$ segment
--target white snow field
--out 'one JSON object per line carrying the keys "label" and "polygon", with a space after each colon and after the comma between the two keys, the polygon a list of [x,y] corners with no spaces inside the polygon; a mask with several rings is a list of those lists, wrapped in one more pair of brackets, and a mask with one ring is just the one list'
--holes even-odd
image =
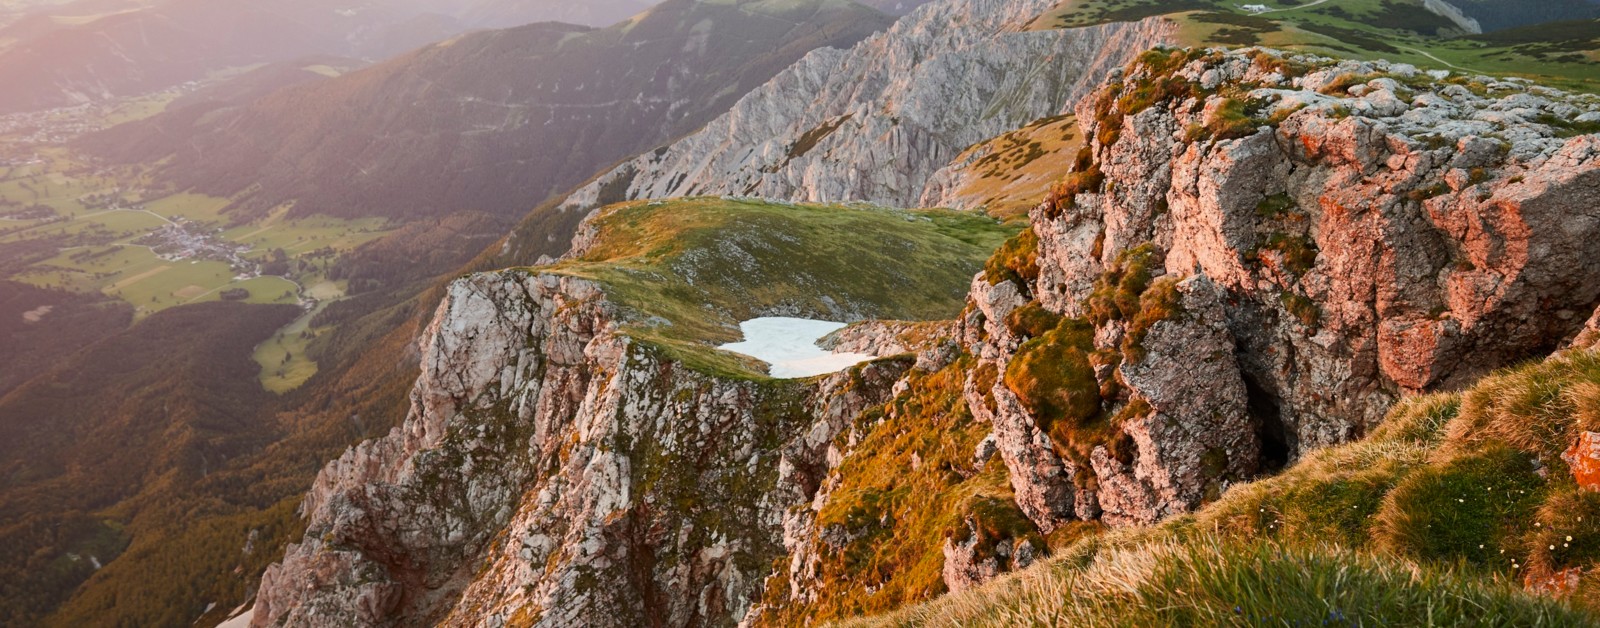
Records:
{"label": "white snow field", "polygon": [[218,625],[217,628],[248,628],[253,615],[253,607],[252,607]]}
{"label": "white snow field", "polygon": [[800,378],[836,372],[876,357],[871,355],[854,353],[831,353],[816,345],[817,340],[847,325],[843,323],[807,319],[780,317],[764,317],[745,321],[740,324],[745,340],[739,342],[720,345],[720,349],[753,357],[771,364],[769,374],[776,378]]}

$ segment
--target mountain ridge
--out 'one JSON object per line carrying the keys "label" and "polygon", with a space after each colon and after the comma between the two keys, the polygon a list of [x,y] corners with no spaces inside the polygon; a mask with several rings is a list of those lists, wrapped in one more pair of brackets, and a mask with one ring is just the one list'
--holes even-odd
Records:
{"label": "mountain ridge", "polygon": [[[629,21],[601,30],[547,23],[463,36],[372,68],[269,95],[254,103],[193,121],[193,126],[173,128],[160,118],[86,139],[86,146],[117,161],[153,161],[172,155],[161,175],[177,185],[228,198],[247,191],[234,205],[251,215],[292,200],[301,214],[424,216],[466,208],[506,217],[530,209],[553,193],[579,183],[599,167],[687,133],[812,48],[850,44],[887,23],[887,18],[851,2],[811,0],[774,9],[760,3],[716,4],[671,0]],[[421,175],[436,172],[446,163],[449,179]],[[403,110],[385,106],[393,102],[412,103]]]}

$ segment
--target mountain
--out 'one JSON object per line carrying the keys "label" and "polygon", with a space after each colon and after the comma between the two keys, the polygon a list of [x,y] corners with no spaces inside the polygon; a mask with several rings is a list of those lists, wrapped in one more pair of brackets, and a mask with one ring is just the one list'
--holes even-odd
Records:
{"label": "mountain", "polygon": [[126,305],[102,297],[43,289],[27,284],[11,281],[0,281],[0,353],[7,356],[9,367],[0,374],[0,396],[81,349],[126,327],[130,321],[132,313]]}
{"label": "mountain", "polygon": [[[969,279],[965,307],[948,323],[864,321],[835,340],[881,359],[813,379],[773,380],[715,345],[736,338],[732,323],[756,316],[927,318],[901,300],[940,295],[951,266],[926,257],[945,236],[992,233],[994,222],[970,213],[965,227],[927,216],[856,206],[798,206],[732,197],[628,202],[598,210],[579,228],[573,253],[552,265],[471,275],[452,283],[426,336],[423,367],[404,426],[327,464],[303,504],[309,530],[264,577],[253,614],[256,625],[389,625],[414,616],[451,625],[498,621],[521,625],[629,625],[653,616],[668,624],[800,625],[892,610],[1061,556],[1067,564],[1168,521],[1225,509],[1224,522],[1299,546],[1173,544],[1144,554],[1245,575],[1253,564],[1287,571],[1248,599],[1252,612],[1327,612],[1326,599],[1398,589],[1408,599],[1474,600],[1519,616],[1593,620],[1583,597],[1543,601],[1476,572],[1450,572],[1464,557],[1498,573],[1527,564],[1528,591],[1582,587],[1595,554],[1535,549],[1562,533],[1583,549],[1595,542],[1596,502],[1569,478],[1584,468],[1585,435],[1556,407],[1544,371],[1505,376],[1531,396],[1467,395],[1447,433],[1440,414],[1409,413],[1406,397],[1465,387],[1497,369],[1547,354],[1581,332],[1600,304],[1596,223],[1587,210],[1600,194],[1595,99],[1514,80],[1429,75],[1407,64],[1281,55],[1267,50],[1158,49],[1143,54],[1076,106],[1080,148],[1068,173],[1029,214],[1028,225]],[[1415,568],[1317,545],[1326,533],[1271,537],[1288,524],[1368,538],[1421,563]],[[1415,618],[1411,604],[1363,605],[1359,596],[1339,612],[1379,624]],[[1303,566],[1366,578],[1331,593],[1296,588]],[[1317,485],[1317,463],[1395,475]],[[1593,385],[1589,355],[1564,368],[1575,391]],[[1360,454],[1326,453],[1368,435],[1377,440]],[[1210,582],[1219,600],[1231,593],[1204,571],[1183,582]],[[1170,595],[1170,589],[1136,579],[1137,591]],[[1277,486],[1325,486],[1296,498]],[[1514,419],[1499,419],[1481,404],[1502,404]],[[1002,597],[988,609],[1032,608]]]}
{"label": "mountain", "polygon": [[215,71],[318,54],[360,57],[383,57],[472,29],[499,28],[559,18],[594,25],[611,24],[645,7],[641,0],[607,0],[577,4],[558,0],[413,0],[379,3],[354,1],[331,4],[314,0],[291,0],[266,7],[244,0],[170,0],[112,5],[91,0],[44,8],[0,30],[0,76],[0,83],[9,86],[0,97],[0,114],[43,109],[143,93],[202,78]]}
{"label": "mountain", "polygon": [[[219,311],[183,305],[128,326],[126,310],[85,297],[46,293],[6,301],[16,335],[2,342],[18,367],[35,363],[37,370],[3,370],[34,396],[0,408],[0,423],[36,425],[49,416],[71,414],[92,424],[134,422],[140,430],[168,429],[174,437],[204,423],[206,451],[201,474],[191,473],[194,453],[182,438],[170,453],[146,440],[90,430],[82,436],[86,452],[128,441],[130,450],[152,455],[144,466],[73,463],[71,474],[0,485],[0,504],[19,504],[1,519],[0,531],[20,558],[0,589],[7,625],[171,625],[219,621],[254,592],[265,564],[281,556],[284,543],[304,530],[292,512],[319,467],[353,442],[381,435],[402,418],[407,389],[417,373],[415,338],[438,301],[438,287],[487,249],[496,251],[511,215],[492,215],[458,207],[392,225],[382,236],[341,255],[326,270],[328,280],[348,287],[348,298],[327,302],[306,325],[316,332],[295,355],[315,361],[319,372],[298,390],[275,396],[259,390],[258,365],[248,357],[258,340],[283,326],[246,311],[225,315],[265,326],[213,334],[208,324],[192,323],[193,335],[173,338],[167,327],[193,317],[220,316]],[[745,38],[762,38],[748,65],[723,74],[702,76],[658,117],[695,115],[739,96],[738,81],[761,82],[760,64],[783,64],[803,53],[790,35],[823,44],[831,40],[783,18],[817,19],[829,27],[842,26],[842,16],[859,16],[847,28],[865,32],[886,19],[868,9],[840,3],[790,4],[779,7],[677,3],[625,30],[679,47],[692,40],[749,52],[757,46]],[[286,90],[307,90],[336,83],[361,62],[318,55],[270,65],[186,93],[154,125],[119,128],[142,139],[225,115]],[[567,31],[582,37],[616,36],[570,58],[595,63],[617,58],[599,50],[639,44],[680,65],[703,57],[648,48],[649,39],[627,39],[623,27],[607,31],[571,26],[534,26],[512,35],[485,33],[480,57],[463,56],[439,60],[428,71],[465,78],[475,62],[485,68],[476,81],[518,65],[517,35]],[[71,377],[51,375],[58,367],[71,374],[89,369],[73,352],[106,336],[153,338],[169,348],[161,360],[94,355],[92,360],[123,367]],[[218,391],[193,411],[128,393],[130,389],[165,390],[161,373]],[[519,249],[535,257],[566,251],[573,224],[562,224]],[[31,469],[57,454],[41,446],[0,451],[0,464]],[[92,501],[51,493],[64,484],[95,486]],[[218,364],[214,377],[166,368],[190,362]],[[72,396],[74,406],[36,404],[40,390]],[[570,160],[551,162],[587,175],[621,154],[585,166]],[[35,324],[22,316],[52,303],[56,306]],[[684,69],[669,67],[664,79],[675,84]],[[641,68],[635,81],[641,90],[650,83]],[[670,29],[695,29],[696,37],[686,38]],[[644,122],[637,127],[642,135],[658,131]],[[147,356],[149,347],[137,347],[129,356]],[[654,142],[632,139],[641,150]]]}
{"label": "mountain", "polygon": [[490,617],[522,625],[636,625],[653,621],[725,625],[742,616],[781,544],[779,520],[787,501],[770,495],[795,480],[776,472],[780,458],[808,467],[819,463],[826,434],[863,406],[879,403],[907,361],[890,361],[819,381],[775,380],[708,343],[735,339],[734,323],[754,316],[779,314],[852,319],[869,316],[926,319],[958,310],[966,278],[1009,230],[980,215],[835,206],[799,206],[702,198],[615,206],[592,220],[578,250],[557,266],[478,274],[452,284],[429,330],[413,405],[403,428],[351,450],[324,470],[302,508],[311,521],[307,536],[264,576],[253,621],[261,625],[475,624]]}
{"label": "mountain", "polygon": [[1060,114],[1112,69],[1125,64],[1130,53],[1166,40],[1170,35],[1165,22],[1108,25],[1073,31],[1016,32],[1052,4],[1047,0],[980,0],[962,4],[943,2],[923,6],[885,32],[846,51],[820,50],[778,75],[700,131],[668,147],[628,161],[569,197],[562,210],[581,212],[614,200],[705,194],[739,194],[800,201],[858,200],[897,206],[914,206],[930,176],[970,145],[1044,117]]}
{"label": "mountain", "polygon": [[891,15],[904,15],[932,0],[867,0],[861,3],[870,6]]}
{"label": "mountain", "polygon": [[850,45],[889,23],[880,13],[842,0],[718,3],[672,0],[623,23],[601,30],[558,24],[542,24],[463,36],[358,72],[277,92],[245,106],[190,117],[181,110],[143,123],[117,128],[87,141],[89,148],[120,161],[150,162],[167,159],[159,175],[185,188],[225,197],[249,190],[237,203],[254,213],[294,200],[296,213],[414,218],[472,209],[510,218],[583,181],[601,167],[688,133],[727,109],[736,100],[814,48]]}
{"label": "mountain", "polygon": [[[1593,367],[1565,359],[1479,378],[1596,335],[1594,223],[1596,100],[1548,84],[1593,91],[1585,22],[1517,28],[1477,35],[1419,1],[1311,5],[1257,16],[1221,3],[1043,3],[951,1],[924,6],[878,37],[798,61],[811,81],[752,91],[707,131],[629,161],[674,160],[637,178],[678,194],[674,177],[694,177],[720,196],[626,201],[624,185],[593,186],[564,212],[550,201],[496,242],[507,217],[464,211],[412,220],[335,269],[363,291],[320,312],[310,348],[322,370],[299,391],[215,404],[231,433],[208,433],[205,467],[162,452],[130,498],[23,531],[1,591],[69,595],[41,624],[211,624],[250,609],[258,624],[807,625],[905,609],[889,621],[1073,615],[1092,625],[1098,609],[1141,624],[1260,623],[1424,623],[1415,608],[1560,624],[1592,623],[1596,536],[1594,503]],[[773,380],[760,362],[715,348],[741,337],[740,323],[765,314],[859,321],[819,342],[878,359],[810,379]],[[770,180],[745,168],[740,156],[809,158],[825,144],[832,158]],[[960,211],[887,209],[858,202],[859,179],[915,203],[951,205]],[[1238,46],[1269,43],[1289,51],[1142,50],[1160,41]],[[770,188],[776,198],[747,198],[695,158]],[[261,100],[241,89],[208,102],[220,117]],[[138,398],[126,388],[70,382],[78,397]],[[1458,406],[1407,401],[1476,385]],[[838,190],[845,205],[788,203],[815,190]],[[110,554],[116,557],[69,593],[37,582],[74,584]],[[249,329],[206,341],[241,346],[256,337]],[[323,89],[343,78],[310,80],[279,94]],[[92,480],[124,489],[128,473]]]}

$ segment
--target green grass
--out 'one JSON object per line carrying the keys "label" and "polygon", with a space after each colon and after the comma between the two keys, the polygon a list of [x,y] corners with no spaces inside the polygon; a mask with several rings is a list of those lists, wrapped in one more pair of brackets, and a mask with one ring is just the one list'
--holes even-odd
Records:
{"label": "green grass", "polygon": [[206,223],[219,223],[225,220],[221,211],[232,202],[228,199],[190,193],[179,193],[145,203],[147,209],[168,218],[182,217],[195,222]]}
{"label": "green grass", "polygon": [[1015,230],[984,216],[943,210],[907,211],[855,206],[770,204],[758,201],[694,198],[663,202],[637,202],[608,207],[596,221],[599,244],[582,257],[539,270],[595,280],[604,285],[610,299],[633,312],[628,333],[695,367],[733,376],[756,376],[756,366],[747,360],[712,347],[739,339],[738,321],[781,312],[832,320],[872,318],[900,320],[939,320],[951,318],[961,309],[970,280],[993,250]]}
{"label": "green grass", "polygon": [[1075,116],[1067,115],[1042,119],[968,148],[952,163],[972,163],[962,172],[952,196],[961,208],[978,208],[1001,219],[1021,219],[1045,198],[1051,182],[1060,180],[1067,175],[1073,162],[1071,157],[1083,147],[1083,137],[1078,131]]}
{"label": "green grass", "polygon": [[1557,601],[1529,596],[1503,583],[1488,582],[1442,567],[1418,567],[1389,558],[1359,554],[1331,545],[1292,546],[1268,541],[1228,541],[1202,534],[1190,538],[1159,541],[1126,548],[1083,548],[1068,558],[983,588],[881,618],[843,624],[849,626],[1127,626],[1557,626],[1591,625],[1596,619]]}
{"label": "green grass", "polygon": [[[39,202],[53,207],[69,220],[55,223],[0,223],[0,230],[24,228],[0,235],[0,244],[47,245],[62,252],[14,271],[15,279],[42,286],[107,293],[135,306],[140,318],[173,306],[220,299],[222,290],[246,289],[251,303],[295,303],[296,281],[308,286],[323,282],[323,268],[354,248],[392,232],[397,227],[383,219],[342,220],[321,215],[289,220],[287,205],[248,223],[229,225],[231,217],[223,212],[232,200],[189,193],[168,194],[143,203],[148,211],[89,209],[79,199],[88,194],[107,194],[120,187],[125,204],[135,204],[146,193],[147,177],[131,168],[94,176],[69,153],[58,149],[41,151],[48,163],[0,178],[0,197],[27,203]],[[249,258],[264,261],[275,248],[284,250],[291,261],[289,278],[264,277],[235,282],[233,271],[221,262],[166,261],[158,258],[148,249],[131,243],[178,217],[208,228],[225,228],[220,238],[252,247]],[[342,288],[337,287],[319,299],[342,297]]]}
{"label": "green grass", "polygon": [[325,308],[329,301],[322,301],[314,308],[301,316],[255,348],[253,358],[261,367],[260,377],[263,387],[272,392],[281,394],[299,387],[319,371],[319,364],[308,355],[307,350],[313,340],[328,329],[315,329],[310,326],[312,319]]}
{"label": "green grass", "polygon": [[[1595,625],[1600,617],[1600,494],[1579,488],[1559,455],[1582,431],[1600,429],[1600,354],[1581,351],[1499,372],[1460,393],[1414,397],[1401,402],[1370,436],[1351,444],[1314,451],[1276,477],[1235,486],[1200,511],[1150,528],[1132,528],[1080,541],[1045,565],[974,591],[896,613],[861,625],[1100,625],[1133,626],[1321,624],[1327,618],[1334,625]],[[1521,592],[1522,581],[1574,568],[1586,571],[1575,592],[1560,600]]]}
{"label": "green grass", "polygon": [[222,235],[228,240],[249,246],[255,251],[266,251],[280,247],[293,256],[327,247],[340,251],[347,251],[391,232],[395,227],[385,219],[371,218],[349,220],[323,216],[314,216],[290,219],[286,217],[290,208],[286,206],[275,209],[263,218],[229,228]]}
{"label": "green grass", "polygon": [[1242,4],[1213,0],[1065,0],[1032,22],[1032,29],[1066,28],[1141,19],[1164,14],[1179,24],[1178,42],[1187,46],[1267,46],[1272,48],[1346,58],[1383,59],[1456,72],[1527,77],[1552,86],[1579,91],[1600,92],[1600,23],[1590,21],[1534,26],[1481,36],[1467,36],[1441,28],[1447,23],[1421,8],[1416,0],[1337,0],[1310,8],[1309,2],[1264,1],[1257,4],[1291,10],[1251,16],[1238,7]]}

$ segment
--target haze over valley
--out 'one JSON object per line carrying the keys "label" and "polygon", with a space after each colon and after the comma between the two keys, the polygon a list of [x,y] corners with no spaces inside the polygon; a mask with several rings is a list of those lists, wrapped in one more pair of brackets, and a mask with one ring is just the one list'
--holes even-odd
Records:
{"label": "haze over valley", "polygon": [[0,626],[1600,625],[1600,1],[1434,0],[339,0],[0,0]]}

